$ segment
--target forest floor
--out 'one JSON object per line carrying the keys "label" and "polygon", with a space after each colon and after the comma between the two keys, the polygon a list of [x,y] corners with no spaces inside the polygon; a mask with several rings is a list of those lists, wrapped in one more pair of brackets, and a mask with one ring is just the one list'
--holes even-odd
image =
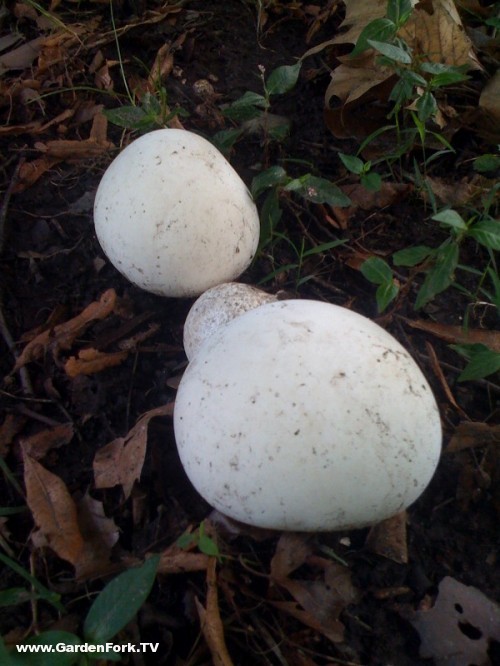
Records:
{"label": "forest floor", "polygon": [[[498,136],[475,112],[495,56],[490,49],[465,86],[448,91],[445,102],[454,128],[441,130],[453,148],[429,164],[424,188],[414,167],[428,157],[417,144],[391,164],[378,158],[395,150],[394,143],[377,138],[358,156],[384,178],[378,193],[362,188],[338,155],[356,155],[361,142],[389,112],[380,88],[360,104],[342,108],[350,120],[340,128],[338,105],[325,115],[325,94],[341,58],[352,46],[330,44],[305,59],[295,86],[271,99],[272,119],[290,129],[280,138],[261,125],[238,132],[242,125],[223,110],[249,90],[262,95],[262,78],[338,34],[346,16],[342,3],[332,0],[315,4],[210,0],[179,2],[117,2],[112,16],[107,3],[53,2],[50,12],[31,2],[8,2],[1,12],[0,102],[1,328],[0,449],[4,479],[0,487],[0,550],[6,558],[0,576],[0,631],[8,647],[46,631],[67,631],[78,636],[93,600],[109,579],[155,553],[161,553],[156,581],[146,602],[113,640],[117,642],[159,642],[159,651],[124,655],[121,663],[138,665],[265,664],[299,666],[326,664],[404,666],[435,663],[462,666],[500,664],[499,599],[500,440],[498,372],[460,381],[466,362],[450,345],[484,344],[492,363],[500,351],[500,284],[492,250],[471,235],[460,243],[460,264],[450,284],[414,308],[428,268],[397,266],[391,256],[410,246],[438,247],[450,237],[450,228],[432,220],[433,205],[477,212],[494,189],[497,172],[474,170],[474,159],[494,155]],[[376,320],[409,350],[433,387],[443,421],[443,453],[437,472],[423,495],[404,515],[372,529],[310,535],[267,532],[229,523],[213,513],[188,482],[177,455],[171,418],[178,382],[187,363],[182,344],[183,323],[194,299],[166,299],[138,289],[117,272],[98,245],[93,222],[93,200],[102,174],[116,154],[139,134],[133,122],[149,130],[167,121],[211,137],[236,138],[226,154],[249,188],[255,175],[279,165],[293,178],[309,173],[335,183],[353,202],[348,208],[281,191],[276,199],[282,212],[257,258],[241,279],[275,293],[336,303]],[[396,291],[385,308],[377,307],[377,285],[365,278],[361,265],[372,256],[391,269],[382,281]],[[104,446],[117,471],[115,482],[98,481]],[[34,581],[56,594],[63,607],[54,607]],[[188,546],[176,542],[187,531],[194,535]],[[92,354],[98,365],[84,367],[85,353]],[[428,150],[434,154],[445,147],[431,141]],[[22,566],[28,580],[9,564],[13,560]],[[484,18],[490,5],[476,3]],[[172,122],[167,111],[183,109]],[[490,200],[489,221],[498,203]]]}

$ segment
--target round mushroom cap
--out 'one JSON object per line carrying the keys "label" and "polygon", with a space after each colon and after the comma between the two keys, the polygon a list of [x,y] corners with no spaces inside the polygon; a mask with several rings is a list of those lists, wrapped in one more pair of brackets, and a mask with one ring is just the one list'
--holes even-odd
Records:
{"label": "round mushroom cap", "polygon": [[328,531],[365,527],[397,514],[415,501],[427,486],[438,464],[441,445],[440,417],[432,391],[417,364],[397,340],[371,320],[342,307],[316,301],[290,300],[265,304],[243,314],[213,333],[198,350],[180,382],[174,412],[174,428],[180,459],[194,487],[216,509],[234,519],[259,527],[303,531]]}
{"label": "round mushroom cap", "polygon": [[245,184],[221,153],[207,140],[189,131],[177,129],[162,129],[147,134],[134,141],[119,154],[104,173],[97,191],[94,208],[95,229],[102,248],[113,265],[130,281],[143,289],[163,296],[180,297],[196,296],[214,285],[236,279],[248,267],[257,249],[260,227],[257,209]]}
{"label": "round mushroom cap", "polygon": [[183,338],[184,348],[188,360],[192,359],[202,343],[216,330],[238,316],[265,303],[275,301],[277,297],[247,284],[232,282],[218,285],[206,291],[195,301],[188,314],[184,325]]}

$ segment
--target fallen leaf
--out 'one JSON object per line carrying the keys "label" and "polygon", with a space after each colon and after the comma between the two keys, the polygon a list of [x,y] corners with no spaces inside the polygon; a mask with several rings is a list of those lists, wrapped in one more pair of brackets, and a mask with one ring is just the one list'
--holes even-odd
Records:
{"label": "fallen leaf", "polygon": [[408,554],[406,524],[407,516],[405,510],[392,517],[382,521],[370,529],[365,544],[368,549],[375,553],[400,564],[404,564],[408,563]]}
{"label": "fallen leaf", "polygon": [[499,142],[500,138],[500,133],[499,129],[500,125],[500,71],[498,69],[482,90],[479,101],[479,109],[481,113],[481,125],[486,124],[488,129],[492,134],[491,138]]}
{"label": "fallen leaf", "polygon": [[86,578],[106,570],[109,566],[111,551],[119,538],[119,531],[114,521],[106,516],[101,502],[91,497],[88,491],[77,504],[78,520],[80,531],[84,540],[85,546],[76,565],[78,579]]}
{"label": "fallen leaf", "polygon": [[27,498],[27,503],[33,515],[34,522],[49,546],[58,556],[76,566],[81,558],[84,547],[84,541],[78,525],[78,519],[76,506],[65,484],[60,478],[46,469],[29,455],[23,451],[24,467],[24,476]]}
{"label": "fallen leaf", "polygon": [[109,353],[100,352],[93,348],[88,348],[79,351],[77,356],[72,356],[65,362],[64,367],[66,373],[69,377],[74,378],[80,374],[89,375],[97,373],[111,367],[114,367],[122,363],[128,356],[128,352],[124,351]]}
{"label": "fallen leaf", "polygon": [[23,70],[31,66],[40,53],[44,39],[43,37],[38,37],[1,55],[0,58],[0,74],[3,74],[11,70]]}
{"label": "fallen leaf", "polygon": [[17,434],[21,432],[27,420],[26,417],[11,413],[6,413],[4,420],[0,426],[0,456],[5,457],[8,455],[11,446]]}
{"label": "fallen leaf", "polygon": [[210,651],[214,666],[234,666],[227,648],[224,635],[224,629],[220,614],[218,603],[217,577],[216,570],[216,558],[212,557],[209,561],[206,580],[207,584],[207,590],[206,607],[203,606],[197,597],[195,599],[196,606],[200,619],[202,632]]}
{"label": "fallen leaf", "polygon": [[413,328],[419,329],[432,334],[449,343],[458,344],[484,344],[493,351],[500,352],[500,331],[491,331],[480,329],[470,329],[464,330],[461,326],[442,324],[442,323],[423,320],[413,320],[402,318],[406,323]]}
{"label": "fallen leaf", "polygon": [[113,487],[121,484],[126,500],[129,496],[134,484],[140,477],[145,458],[147,443],[147,432],[149,423],[152,418],[159,416],[171,416],[173,412],[173,402],[164,406],[153,409],[142,415],[136,424],[125,437],[119,437],[97,451],[93,464],[94,475],[96,488],[100,489]]}
{"label": "fallen leaf", "polygon": [[26,345],[17,360],[13,372],[17,370],[29,362],[40,359],[50,348],[55,355],[62,349],[69,349],[75,340],[93,321],[104,319],[112,313],[117,300],[116,294],[113,289],[109,289],[96,301],[87,306],[80,314],[66,322],[58,325],[52,329],[46,330],[39,334]]}
{"label": "fallen leaf", "polygon": [[421,637],[420,655],[424,658],[432,658],[437,666],[469,666],[474,663],[483,666],[493,666],[488,654],[490,641],[500,641],[500,607],[475,587],[465,585],[451,577],[444,577],[440,583],[438,596],[432,610],[417,611],[410,621]]}
{"label": "fallen leaf", "polygon": [[411,185],[399,183],[394,183],[383,181],[378,192],[368,190],[359,183],[346,185],[341,187],[342,191],[350,198],[354,206],[348,208],[352,210],[359,207],[363,210],[368,211],[375,208],[380,209],[388,206],[396,202],[403,201],[407,195],[411,192]]}
{"label": "fallen leaf", "polygon": [[202,571],[207,569],[210,560],[209,556],[203,553],[187,551],[178,547],[174,544],[161,553],[158,569],[158,574],[175,574],[196,571]]}
{"label": "fallen leaf", "polygon": [[43,458],[49,450],[60,447],[70,442],[74,435],[74,428],[72,423],[64,423],[43,430],[33,435],[21,439],[20,442],[24,452],[34,460],[39,460]]}
{"label": "fallen leaf", "polygon": [[491,425],[481,422],[463,422],[458,425],[447,446],[446,453],[451,453],[461,451],[468,448],[485,447],[491,445],[500,445],[500,425]]}
{"label": "fallen leaf", "polygon": [[305,534],[290,532],[283,532],[279,539],[270,566],[270,573],[271,577],[274,581],[279,582],[287,578],[291,573],[304,564],[307,558],[313,551],[311,543],[311,537]]}

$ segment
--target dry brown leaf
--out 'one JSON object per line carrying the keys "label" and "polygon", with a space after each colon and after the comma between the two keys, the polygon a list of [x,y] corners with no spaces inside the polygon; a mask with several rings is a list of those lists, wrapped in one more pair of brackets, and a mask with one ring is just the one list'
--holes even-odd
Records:
{"label": "dry brown leaf", "polygon": [[43,37],[38,37],[1,55],[0,58],[0,75],[10,70],[23,70],[31,66],[40,53],[44,39]]}
{"label": "dry brown leaf", "polygon": [[318,633],[323,635],[334,643],[342,643],[344,639],[344,635],[345,629],[343,624],[339,621],[332,620],[328,627],[324,627],[319,620],[315,618],[312,614],[301,608],[297,602],[293,601],[270,601],[271,605],[293,617],[306,626],[311,628]]}
{"label": "dry brown leaf", "polygon": [[371,528],[367,537],[365,545],[373,552],[400,564],[404,564],[408,563],[407,531],[406,530],[406,512],[404,511],[379,523]]}
{"label": "dry brown leaf", "polygon": [[500,70],[497,71],[488,82],[481,93],[479,101],[479,108],[482,113],[481,124],[487,123],[488,128],[497,139],[500,140]]}
{"label": "dry brown leaf", "polygon": [[462,417],[467,418],[467,416],[463,409],[458,405],[446,379],[445,375],[442,369],[438,358],[433,346],[431,345],[429,341],[426,341],[426,349],[428,353],[431,366],[441,385],[444,391],[446,396],[455,409],[459,412]]}
{"label": "dry brown leaf", "polygon": [[96,488],[100,489],[113,487],[121,484],[126,500],[129,496],[134,484],[140,477],[146,452],[148,426],[151,419],[158,416],[171,416],[173,412],[173,402],[164,406],[153,409],[142,415],[136,424],[125,437],[119,437],[97,451],[94,459],[93,468]]}
{"label": "dry brown leaf", "polygon": [[457,427],[446,449],[446,453],[458,452],[465,449],[479,447],[485,447],[491,445],[500,445],[500,425],[490,425],[486,423],[478,422],[462,422]]}
{"label": "dry brown leaf", "polygon": [[65,423],[48,428],[28,437],[22,438],[20,443],[25,453],[35,460],[40,460],[46,455],[49,450],[60,447],[70,442],[74,435],[74,428],[72,423]]}
{"label": "dry brown leaf", "polygon": [[114,367],[122,363],[128,356],[128,351],[123,351],[110,353],[100,352],[93,348],[87,348],[79,351],[77,356],[71,356],[64,365],[65,372],[69,377],[74,378],[80,374],[89,375],[97,373],[109,368]]}
{"label": "dry brown leaf", "polygon": [[119,536],[119,531],[114,521],[105,515],[102,502],[95,500],[87,492],[77,504],[78,522],[85,545],[80,557],[75,566],[78,578],[80,579],[95,575],[106,570],[109,566],[111,550],[118,540]]}
{"label": "dry brown leaf", "polygon": [[351,210],[358,207],[366,211],[371,210],[375,208],[380,209],[403,200],[408,195],[412,188],[412,186],[408,184],[385,182],[384,180],[381,185],[380,189],[376,192],[368,190],[359,183],[342,186],[342,191],[350,198],[354,205]]}
{"label": "dry brown leaf", "polygon": [[201,624],[201,629],[210,651],[214,666],[234,666],[227,648],[224,635],[224,629],[220,614],[218,603],[218,597],[216,567],[216,558],[211,557],[209,561],[207,569],[207,591],[206,608],[202,605],[198,598],[195,598],[196,605]]}
{"label": "dry brown leaf", "polygon": [[175,574],[196,571],[202,571],[207,569],[210,560],[209,556],[203,553],[187,551],[180,548],[174,544],[161,553],[158,569],[158,574]]}
{"label": "dry brown leaf", "polygon": [[23,451],[24,467],[24,476],[27,498],[27,503],[33,515],[34,522],[45,539],[48,545],[58,556],[76,566],[81,558],[84,548],[84,541],[78,523],[77,510],[74,502],[64,482],[57,476],[47,470],[29,455]]}
{"label": "dry brown leaf", "polygon": [[75,340],[93,321],[104,319],[112,313],[117,299],[114,289],[110,289],[103,293],[99,300],[88,305],[80,314],[66,322],[56,326],[52,329],[46,330],[39,334],[27,344],[17,359],[14,369],[16,371],[27,363],[39,359],[50,349],[56,354],[62,349],[69,349]]}
{"label": "dry brown leaf", "polygon": [[287,578],[290,574],[302,565],[311,554],[313,550],[311,543],[311,537],[305,534],[290,532],[283,532],[280,537],[275,550],[270,566],[270,574],[272,579],[278,583],[282,580]]}
{"label": "dry brown leaf", "polygon": [[26,417],[11,413],[7,413],[0,427],[0,456],[4,457],[8,455],[11,446],[17,434],[20,433],[27,421]]}
{"label": "dry brown leaf", "polygon": [[500,331],[491,331],[480,329],[471,329],[465,330],[459,326],[443,324],[436,322],[421,320],[413,320],[402,318],[406,323],[412,327],[432,334],[449,343],[456,344],[483,344],[489,347],[492,351],[500,352]]}

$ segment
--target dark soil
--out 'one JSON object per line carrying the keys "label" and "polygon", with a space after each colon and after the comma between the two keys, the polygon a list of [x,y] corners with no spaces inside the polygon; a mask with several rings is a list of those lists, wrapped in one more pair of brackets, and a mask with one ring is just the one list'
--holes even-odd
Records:
{"label": "dark soil", "polygon": [[[125,503],[119,489],[95,490],[92,465],[96,451],[117,437],[125,436],[142,413],[175,400],[175,386],[187,362],[182,349],[182,325],[193,300],[161,299],[132,286],[107,262],[94,233],[91,204],[100,178],[115,152],[92,159],[59,162],[29,187],[12,189],[20,161],[37,157],[36,142],[60,138],[62,122],[36,134],[25,131],[1,135],[4,240],[1,259],[2,313],[18,352],[37,331],[68,321],[112,287],[120,298],[120,311],[94,324],[66,350],[46,354],[26,367],[33,392],[30,396],[17,373],[12,374],[13,356],[1,339],[1,399],[5,417],[13,414],[21,430],[3,450],[13,475],[22,484],[21,440],[57,423],[73,422],[76,434],[69,444],[49,451],[41,463],[64,481],[74,498],[89,490],[119,527],[120,539],[112,554],[115,562],[167,549],[189,525],[196,526],[212,511],[188,483],[176,454],[171,418],[157,418],[150,423],[147,453],[141,479]],[[419,656],[419,635],[408,620],[423,602],[429,606],[443,577],[449,576],[478,589],[493,600],[500,600],[500,570],[498,563],[500,500],[500,461],[497,448],[479,447],[444,455],[431,485],[407,514],[408,563],[375,553],[366,544],[367,531],[313,536],[316,555],[328,547],[347,562],[359,599],[341,609],[339,620],[345,625],[344,641],[336,643],[275,607],[272,602],[292,599],[286,591],[274,588],[266,577],[279,535],[258,539],[244,530],[232,537],[219,527],[219,548],[229,557],[219,568],[219,605],[229,651],[235,664],[350,664],[407,666],[433,663]],[[173,20],[139,27],[124,34],[119,43],[127,72],[144,76],[141,62],[150,67],[160,46],[186,34],[174,55],[175,71],[165,81],[170,107],[181,106],[189,113],[183,126],[209,136],[226,127],[217,115],[201,110],[192,86],[198,79],[210,79],[218,96],[217,105],[231,102],[249,89],[260,92],[259,65],[269,72],[280,65],[292,64],[308,47],[332,36],[342,21],[342,10],[333,13],[308,46],[304,41],[309,25],[301,12],[279,2],[263,27],[258,30],[254,2],[187,2]],[[341,304],[376,319],[374,289],[348,259],[361,251],[386,255],[413,244],[442,242],[441,232],[430,225],[421,200],[413,193],[381,209],[355,213],[344,230],[328,225],[323,207],[286,201],[280,230],[298,244],[305,237],[308,245],[345,237],[348,247],[309,259],[301,274],[314,276],[297,287],[299,276],[293,269],[265,282],[265,289]],[[260,135],[247,135],[235,145],[230,159],[247,183],[264,167],[284,162],[292,175],[309,171],[327,178],[346,178],[337,152],[355,152],[356,142],[334,138],[323,120],[324,93],[330,77],[322,54],[311,58],[295,89],[272,107],[274,112],[292,119],[291,135],[285,142],[267,144]],[[435,299],[423,314],[412,310],[417,283],[380,322],[410,350],[432,385],[442,413],[445,447],[463,418],[492,425],[499,413],[498,386],[488,381],[456,383],[461,363],[444,342],[406,325],[405,319],[426,318],[448,324],[461,324],[469,301],[454,289]],[[160,641],[159,655],[122,663],[187,665],[213,663],[202,637],[194,599],[205,600],[205,572],[161,576],[137,620],[133,641]],[[10,548],[21,563],[35,575],[49,587],[61,592],[77,632],[91,601],[84,595],[100,590],[104,580],[97,578],[84,585],[74,580],[72,567],[48,549],[35,549],[29,538],[34,524],[29,512],[9,518]],[[117,351],[119,341],[147,328],[153,322],[159,329],[120,365],[89,376],[67,377],[62,365],[68,356],[88,346],[107,352]],[[97,90],[48,96],[43,112],[48,120],[75,103],[115,105],[114,99]],[[89,66],[100,47],[107,60],[118,58],[114,41],[84,51],[70,63],[72,86],[94,86]],[[241,279],[254,284],[295,259],[287,243],[277,244],[273,262],[265,252]],[[32,620],[29,604],[0,609],[1,635],[29,630]],[[115,14],[119,26],[146,12],[148,2],[119,2]],[[4,107],[1,115],[14,126],[37,119],[37,111],[16,106],[10,119]],[[52,607],[39,603],[38,629],[62,625]],[[64,125],[65,139],[88,138],[89,123],[78,125],[73,119]],[[0,489],[0,506],[17,506],[20,499],[7,479]],[[107,136],[118,148],[138,135],[110,125]],[[107,7],[84,3],[82,21],[99,14],[111,30]],[[450,179],[466,176],[468,167],[458,162],[442,171]],[[0,577],[1,589],[23,584],[7,567]],[[60,64],[54,66],[52,90],[69,83]],[[296,576],[312,581],[319,573],[306,562]],[[471,310],[470,327],[484,324],[485,311],[479,308]],[[492,641],[489,650],[490,662],[500,664],[500,647]],[[482,258],[471,245],[467,260],[478,268]],[[467,135],[460,138],[466,151],[480,139]],[[34,26],[19,22],[28,39],[37,35]],[[112,69],[116,92],[124,92],[117,68]],[[444,391],[445,380],[457,401],[455,405]]]}

